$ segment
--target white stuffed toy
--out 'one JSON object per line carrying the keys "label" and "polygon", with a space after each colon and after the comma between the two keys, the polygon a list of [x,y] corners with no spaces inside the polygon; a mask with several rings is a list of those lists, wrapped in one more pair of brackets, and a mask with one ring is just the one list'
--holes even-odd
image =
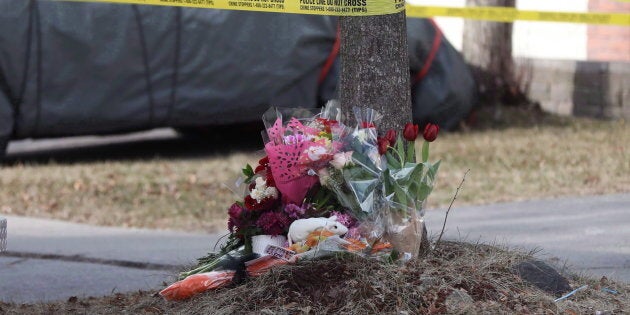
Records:
{"label": "white stuffed toy", "polygon": [[348,228],[342,224],[338,222],[336,215],[329,218],[325,218],[321,217],[317,218],[299,219],[295,221],[290,225],[288,233],[288,239],[289,245],[305,240],[310,233],[319,229],[326,230],[340,236],[345,234],[348,232]]}

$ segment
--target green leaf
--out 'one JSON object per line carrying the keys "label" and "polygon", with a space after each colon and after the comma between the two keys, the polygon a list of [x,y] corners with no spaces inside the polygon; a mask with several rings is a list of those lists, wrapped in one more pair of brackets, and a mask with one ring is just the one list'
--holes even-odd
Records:
{"label": "green leaf", "polygon": [[245,182],[250,182],[252,178],[255,174],[253,169],[251,165],[247,164],[245,168],[242,169],[242,171],[245,177],[246,177]]}
{"label": "green leaf", "polygon": [[409,187],[409,191],[417,194],[413,197],[416,197],[419,190],[419,186],[421,181],[422,181],[423,171],[425,167],[426,166],[422,163],[417,163],[409,177],[409,181],[410,183]]}
{"label": "green leaf", "polygon": [[423,171],[425,166],[423,163],[419,163],[417,164],[416,164],[410,176],[410,180],[415,182],[417,181],[418,182],[421,180]]}
{"label": "green leaf", "polygon": [[391,182],[390,170],[388,169],[384,171],[383,176],[384,180],[383,181],[384,183],[385,195],[389,195],[394,192],[393,186]]}
{"label": "green leaf", "polygon": [[431,192],[433,188],[432,186],[424,182],[422,182],[419,187],[417,199],[420,200],[424,200],[428,197]]}
{"label": "green leaf", "polygon": [[396,179],[391,176],[389,169],[384,172],[383,180],[385,188],[385,194],[388,195],[394,194],[394,201],[398,203],[405,204],[407,199],[407,194],[404,189],[404,188],[400,186]]}
{"label": "green leaf", "polygon": [[399,204],[407,205],[407,200],[408,194],[403,187],[400,186],[396,181],[392,181],[393,186],[394,190],[394,197],[396,202],[401,203]]}
{"label": "green leaf", "polygon": [[397,169],[401,168],[401,164],[389,151],[385,154],[389,169],[390,168]]}
{"label": "green leaf", "polygon": [[432,181],[434,181],[438,171],[441,161],[439,161],[429,167],[428,171],[428,175]]}
{"label": "green leaf", "polygon": [[404,166],[391,172],[391,177],[395,179],[401,184],[405,182],[410,180],[410,177],[413,172],[415,168],[416,164],[412,163],[406,163]]}

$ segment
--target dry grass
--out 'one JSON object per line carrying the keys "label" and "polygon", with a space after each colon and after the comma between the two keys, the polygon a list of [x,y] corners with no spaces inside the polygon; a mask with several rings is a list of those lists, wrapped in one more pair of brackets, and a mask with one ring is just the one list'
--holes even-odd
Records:
{"label": "dry grass", "polygon": [[224,223],[225,215],[223,209],[235,199],[234,195],[222,186],[238,177],[240,167],[252,159],[250,155],[234,154],[227,157],[213,157],[203,160],[163,160],[104,162],[68,165],[60,164],[22,165],[2,168],[0,180],[1,192],[0,213],[50,218],[101,225],[165,228],[188,230],[211,230]]}
{"label": "dry grass", "polygon": [[[450,200],[466,169],[472,169],[458,199],[457,205],[486,203],[572,195],[630,192],[630,125],[624,121],[602,121],[552,117],[535,112],[509,108],[499,120],[485,118],[474,130],[443,134],[432,145],[431,158],[443,160],[437,186],[429,201],[430,207],[444,207]],[[244,164],[256,162],[257,156],[253,153],[226,153],[213,155],[203,158],[124,160],[67,164],[28,162],[0,166],[0,214],[32,216],[103,225],[212,231],[225,226],[225,210],[236,197],[222,186],[236,178]]]}
{"label": "dry grass", "polygon": [[511,201],[572,195],[605,194],[609,193],[630,192],[630,143],[630,124],[624,121],[601,121],[582,119],[572,119],[559,123],[546,125],[522,126],[458,133],[446,134],[432,145],[431,157],[443,159],[439,181],[431,197],[432,205],[441,207],[447,204],[466,170],[470,169],[465,186],[458,199],[459,204],[482,204],[505,201]]}
{"label": "dry grass", "polygon": [[[619,314],[630,308],[630,285],[612,282],[588,280],[575,277],[570,279],[573,288],[586,284],[590,287],[563,301],[554,302],[555,297],[525,282],[513,272],[513,266],[532,256],[485,245],[445,242],[426,259],[415,261],[403,267],[355,257],[344,257],[305,262],[295,265],[278,267],[266,274],[238,286],[202,294],[186,302],[166,302],[152,292],[140,292],[132,294],[120,294],[103,298],[71,299],[65,302],[25,305],[6,304],[0,303],[0,311],[9,314],[148,314],[391,314],[593,314],[597,311],[608,311],[612,314]],[[449,296],[456,291],[468,296],[472,299],[461,303]],[[619,291],[615,294],[602,291],[603,287]]]}

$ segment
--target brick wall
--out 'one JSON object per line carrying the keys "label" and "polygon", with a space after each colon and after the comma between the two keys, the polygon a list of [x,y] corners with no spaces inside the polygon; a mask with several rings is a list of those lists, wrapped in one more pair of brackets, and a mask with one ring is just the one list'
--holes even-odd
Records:
{"label": "brick wall", "polygon": [[[596,25],[588,25],[587,54],[588,60],[609,61],[630,61],[630,27],[620,26]],[[630,3],[613,0],[589,0],[589,11],[594,12],[607,12],[630,13]]]}

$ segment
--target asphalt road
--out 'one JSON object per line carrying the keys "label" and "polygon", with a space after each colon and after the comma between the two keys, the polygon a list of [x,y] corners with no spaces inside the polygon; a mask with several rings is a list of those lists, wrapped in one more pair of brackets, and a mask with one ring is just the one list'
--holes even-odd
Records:
{"label": "asphalt road", "polygon": [[[477,206],[457,207],[452,209],[447,220],[445,236],[451,239],[494,244],[527,251],[535,250],[541,258],[566,267],[572,271],[595,277],[605,276],[630,283],[630,194],[618,194],[614,195],[569,197]],[[434,234],[439,234],[446,211],[438,209],[427,211],[426,219],[429,230]]]}

